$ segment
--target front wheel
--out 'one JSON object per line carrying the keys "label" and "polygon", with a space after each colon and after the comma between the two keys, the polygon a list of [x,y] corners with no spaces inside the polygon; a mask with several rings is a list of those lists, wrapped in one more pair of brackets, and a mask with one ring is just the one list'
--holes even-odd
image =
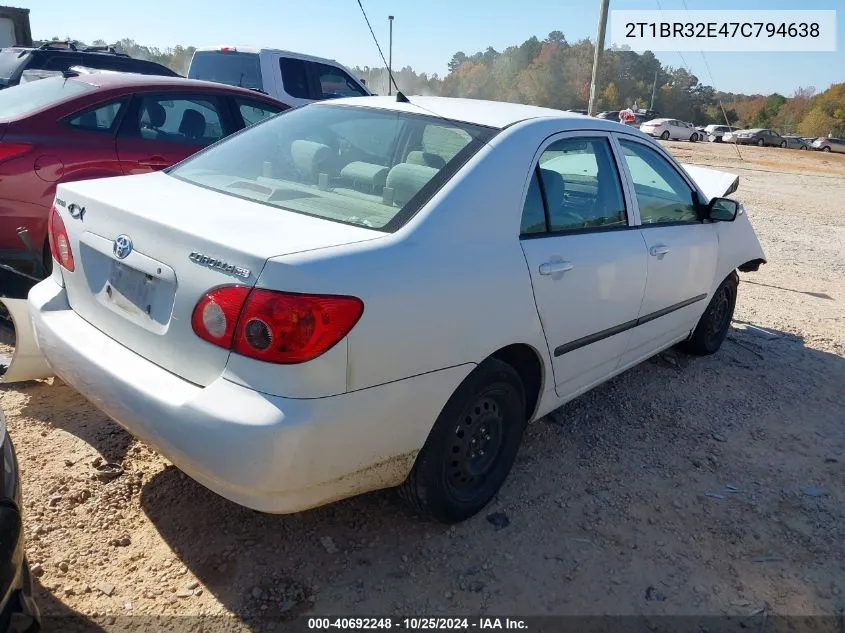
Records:
{"label": "front wheel", "polygon": [[757,143],[757,144],[759,147],[763,147],[765,146],[765,142],[763,139],[759,139]]}
{"label": "front wheel", "polygon": [[437,419],[407,479],[399,488],[400,497],[417,512],[430,515],[444,523],[455,523],[465,520],[482,510],[499,490],[510,471],[521,443],[526,422],[525,397],[522,381],[517,373],[509,364],[489,358],[472,371],[452,396]]}
{"label": "front wheel", "polygon": [[668,131],[664,131],[661,135],[660,138],[665,141],[666,139],[667,141],[670,137],[670,133]]}
{"label": "front wheel", "polygon": [[694,331],[690,339],[683,344],[684,350],[691,354],[701,356],[713,354],[720,348],[729,330],[736,303],[739,278],[734,271],[718,287]]}
{"label": "front wheel", "polygon": [[698,135],[695,133],[693,133],[689,140],[691,141],[689,142],[697,142],[698,140]]}
{"label": "front wheel", "polygon": [[831,152],[831,148],[828,146],[829,147],[824,147],[822,151],[827,152]]}
{"label": "front wheel", "polygon": [[786,141],[782,141],[780,145],[781,148],[783,149],[787,148],[787,143]]}

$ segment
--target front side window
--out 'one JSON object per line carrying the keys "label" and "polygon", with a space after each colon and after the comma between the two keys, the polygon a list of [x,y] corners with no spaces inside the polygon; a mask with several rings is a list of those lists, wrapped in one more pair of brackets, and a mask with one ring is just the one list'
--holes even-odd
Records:
{"label": "front side window", "polygon": [[213,143],[224,136],[219,107],[216,99],[197,96],[176,97],[168,95],[148,95],[141,98],[136,117],[132,124],[123,126],[121,132],[131,136],[136,135],[147,140],[170,142],[204,146]]}
{"label": "front side window", "polygon": [[107,132],[112,130],[122,106],[123,101],[116,101],[93,108],[72,117],[68,121],[68,125],[77,128],[92,131],[102,131]]}
{"label": "front side window", "polygon": [[365,91],[359,86],[355,82],[349,75],[339,68],[322,63],[312,62],[312,68],[315,72],[321,93],[320,98],[325,99],[343,97],[347,97],[366,96]]}
{"label": "front side window", "polygon": [[[313,105],[287,112],[231,137],[168,171],[172,176],[230,195],[249,199],[268,206],[268,213],[290,211],[355,225],[389,231],[398,229],[494,135],[494,129],[468,124],[457,124],[432,117],[371,108],[333,105]],[[440,165],[432,165],[416,160],[411,140],[420,138],[425,128],[432,125],[459,129],[466,133],[466,142],[454,157]],[[368,143],[363,147],[360,130],[367,130]]]}
{"label": "front side window", "polygon": [[633,181],[640,212],[641,221],[644,226],[657,224],[694,223],[699,221],[693,201],[693,191],[680,174],[668,161],[655,150],[643,144],[620,139],[622,151]]}
{"label": "front side window", "polygon": [[[556,141],[544,151],[539,160],[537,174],[548,221],[546,229],[551,232],[581,231],[587,229],[623,227],[627,225],[627,217],[619,174],[613,160],[608,140],[604,138],[575,138]],[[531,185],[523,216],[523,229],[537,227],[539,216],[536,209],[536,196],[532,191]]]}
{"label": "front side window", "polygon": [[286,107],[272,105],[262,102],[235,97],[235,102],[237,106],[244,123],[247,127],[287,109]]}

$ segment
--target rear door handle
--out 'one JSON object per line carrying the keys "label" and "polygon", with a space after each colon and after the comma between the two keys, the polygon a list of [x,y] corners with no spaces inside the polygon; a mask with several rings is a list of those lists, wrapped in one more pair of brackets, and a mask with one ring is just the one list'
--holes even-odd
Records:
{"label": "rear door handle", "polygon": [[548,262],[544,263],[539,266],[539,274],[545,276],[568,271],[574,268],[574,266],[571,262],[563,261],[558,261],[556,262]]}
{"label": "rear door handle", "polygon": [[652,256],[659,257],[664,255],[670,252],[670,248],[668,246],[660,244],[662,245],[658,245],[652,246],[649,250],[649,254]]}

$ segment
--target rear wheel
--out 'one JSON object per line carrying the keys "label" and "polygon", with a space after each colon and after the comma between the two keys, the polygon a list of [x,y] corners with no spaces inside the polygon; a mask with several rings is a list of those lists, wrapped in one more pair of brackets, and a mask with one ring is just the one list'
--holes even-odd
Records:
{"label": "rear wheel", "polygon": [[826,147],[824,147],[822,151],[827,152],[831,152],[831,148],[828,146]]}
{"label": "rear wheel", "polygon": [[407,479],[399,488],[399,495],[417,512],[430,515],[444,523],[454,523],[465,520],[482,510],[499,490],[510,471],[521,443],[526,421],[524,388],[520,377],[510,365],[495,359],[488,359],[478,366],[463,382],[449,400],[437,420]]}
{"label": "rear wheel", "polygon": [[660,138],[665,141],[666,139],[667,141],[670,137],[670,133],[668,131],[664,131],[661,135]]}
{"label": "rear wheel", "polygon": [[737,292],[739,279],[737,274],[733,272],[718,287],[693,333],[692,337],[682,345],[683,349],[691,354],[703,356],[715,353],[720,347],[728,333],[736,304]]}
{"label": "rear wheel", "polygon": [[759,147],[763,147],[765,146],[765,142],[762,138],[758,140],[757,144]]}
{"label": "rear wheel", "polygon": [[698,140],[698,135],[697,133],[693,133],[690,138],[690,142],[697,142]]}
{"label": "rear wheel", "polygon": [[787,148],[787,143],[786,141],[782,141],[780,145],[781,148]]}

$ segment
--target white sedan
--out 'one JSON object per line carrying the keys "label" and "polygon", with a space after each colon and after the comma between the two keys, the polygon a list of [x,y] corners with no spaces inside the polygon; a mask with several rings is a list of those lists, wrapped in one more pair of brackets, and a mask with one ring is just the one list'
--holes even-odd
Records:
{"label": "white sedan", "polygon": [[311,104],[257,124],[161,173],[61,184],[49,219],[54,272],[28,294],[36,342],[54,372],[130,432],[157,448],[182,470],[221,496],[271,514],[295,512],[375,489],[397,486],[412,507],[448,523],[463,520],[480,511],[498,491],[513,465],[527,423],[668,347],[682,342],[692,354],[712,354],[726,338],[737,295],[738,270],[755,270],[766,260],[742,204],[720,196],[737,188],[736,176],[701,168],[682,168],[658,143],[627,125],[532,106],[429,97],[376,97]]}
{"label": "white sedan", "polygon": [[659,118],[643,123],[640,127],[641,131],[651,136],[660,138],[663,140],[687,140],[695,142],[704,138],[704,135],[698,131],[692,123],[666,118]]}

